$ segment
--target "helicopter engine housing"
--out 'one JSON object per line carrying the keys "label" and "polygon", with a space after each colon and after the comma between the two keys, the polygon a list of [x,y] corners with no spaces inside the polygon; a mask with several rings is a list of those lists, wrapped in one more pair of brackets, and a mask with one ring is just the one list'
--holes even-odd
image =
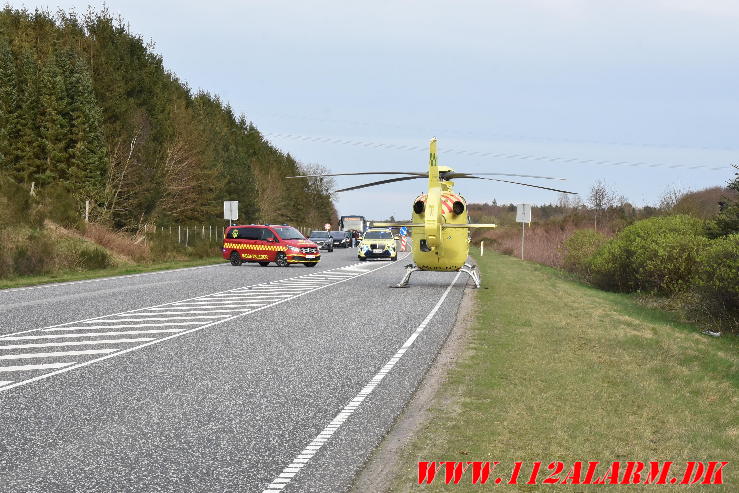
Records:
{"label": "helicopter engine housing", "polygon": [[[441,236],[437,240],[437,247],[429,250],[426,241],[426,233],[424,228],[412,228],[413,259],[416,265],[423,270],[438,270],[455,271],[460,269],[466,262],[469,251],[469,234],[466,228],[450,228],[446,229],[441,227]],[[451,191],[441,191],[441,200],[440,219],[442,224],[468,224],[466,202],[464,198]],[[412,223],[423,223],[425,219],[426,202],[428,197],[425,193],[414,199],[412,210]]]}

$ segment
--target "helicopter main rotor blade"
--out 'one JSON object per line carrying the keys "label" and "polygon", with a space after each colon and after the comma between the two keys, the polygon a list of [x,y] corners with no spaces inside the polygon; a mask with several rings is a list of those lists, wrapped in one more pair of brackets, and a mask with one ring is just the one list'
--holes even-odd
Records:
{"label": "helicopter main rotor blade", "polygon": [[566,181],[565,178],[543,176],[533,175],[515,174],[507,173],[476,173],[473,175],[469,173],[451,173],[444,176],[447,178],[452,179],[457,178],[461,178],[478,175],[491,176],[495,175],[498,176],[520,177],[531,178],[544,179]]}
{"label": "helicopter main rotor blade", "polygon": [[395,182],[403,181],[407,180],[420,179],[426,178],[426,176],[406,176],[408,177],[403,177],[373,182],[351,187],[338,190],[335,192],[341,192],[354,190],[369,187],[390,183]]}
{"label": "helicopter main rotor blade", "polygon": [[325,174],[317,174],[305,175],[289,176],[285,177],[290,179],[295,178],[322,177],[344,176],[363,175],[409,175],[423,177],[427,177],[427,173],[413,172],[357,172],[355,173],[347,173]]}
{"label": "helicopter main rotor blade", "polygon": [[575,192],[571,192],[553,188],[530,184],[512,181],[492,178],[487,178],[469,175],[465,176],[459,176],[456,178],[469,179],[473,179],[494,181],[519,185],[554,191],[562,193],[571,194],[578,194]]}

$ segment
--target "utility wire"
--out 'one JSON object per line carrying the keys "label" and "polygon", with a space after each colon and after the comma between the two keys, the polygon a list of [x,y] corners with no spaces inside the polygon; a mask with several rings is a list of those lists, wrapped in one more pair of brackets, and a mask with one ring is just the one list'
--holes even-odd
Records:
{"label": "utility wire", "polygon": [[[655,168],[724,170],[728,169],[729,165],[720,166],[702,165],[689,165],[662,163],[653,163],[641,161],[617,161],[561,157],[514,153],[502,153],[475,151],[461,149],[445,148],[441,153],[446,153],[474,157],[513,159],[568,164],[627,167],[646,167]],[[405,151],[424,151],[428,149],[424,146],[416,146],[357,140],[349,140],[337,138],[314,136],[308,136],[284,133],[264,133],[264,137],[280,138],[284,139],[345,145],[380,148]]]}
{"label": "utility wire", "polygon": [[714,151],[738,151],[737,147],[689,145],[679,145],[667,143],[651,143],[620,141],[602,141],[571,138],[562,138],[558,139],[517,134],[496,132],[474,132],[466,130],[450,129],[439,129],[433,130],[387,122],[376,122],[329,118],[303,115],[294,115],[283,113],[271,113],[264,116],[291,121],[300,120],[332,124],[349,125],[360,127],[372,128],[378,126],[396,129],[400,131],[412,131],[423,135],[433,133],[437,135],[454,136],[465,138],[496,140],[504,139],[557,144],[575,144],[598,145],[663,149],[705,150]]}

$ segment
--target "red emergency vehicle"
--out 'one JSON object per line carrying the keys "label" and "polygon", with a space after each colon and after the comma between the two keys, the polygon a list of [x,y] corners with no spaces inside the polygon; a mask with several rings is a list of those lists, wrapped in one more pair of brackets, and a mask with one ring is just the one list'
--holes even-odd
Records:
{"label": "red emergency vehicle", "polygon": [[265,267],[272,261],[282,268],[294,263],[302,263],[308,267],[314,267],[320,260],[320,252],[318,246],[313,242],[308,240],[296,229],[287,225],[239,225],[228,227],[225,231],[222,251],[224,259],[230,260],[232,266],[239,266],[245,262],[256,262]]}

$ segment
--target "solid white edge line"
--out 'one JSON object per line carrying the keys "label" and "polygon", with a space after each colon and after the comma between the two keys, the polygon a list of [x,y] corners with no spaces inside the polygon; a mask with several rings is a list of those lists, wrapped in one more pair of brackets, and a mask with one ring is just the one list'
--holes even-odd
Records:
{"label": "solid white edge line", "polygon": [[356,275],[350,278],[316,288],[312,290],[296,294],[294,297],[272,303],[272,304],[257,308],[251,311],[239,314],[229,318],[215,321],[205,325],[186,330],[143,344],[125,349],[124,350],[70,366],[26,380],[10,384],[0,388],[0,393],[41,380],[76,369],[91,365],[91,364],[112,358],[172,339],[202,330],[209,327],[242,317],[242,316],[266,309],[325,288],[337,285],[377,271],[389,266],[398,264],[392,262],[379,267]]}
{"label": "solid white edge line", "polygon": [[373,391],[412,345],[420,334],[425,329],[444,302],[462,272],[458,272],[439,300],[426,317],[401,347],[362,389],[302,451],[296,455],[292,462],[283,468],[282,472],[261,492],[268,493],[284,488],[290,481],[310,460]]}

